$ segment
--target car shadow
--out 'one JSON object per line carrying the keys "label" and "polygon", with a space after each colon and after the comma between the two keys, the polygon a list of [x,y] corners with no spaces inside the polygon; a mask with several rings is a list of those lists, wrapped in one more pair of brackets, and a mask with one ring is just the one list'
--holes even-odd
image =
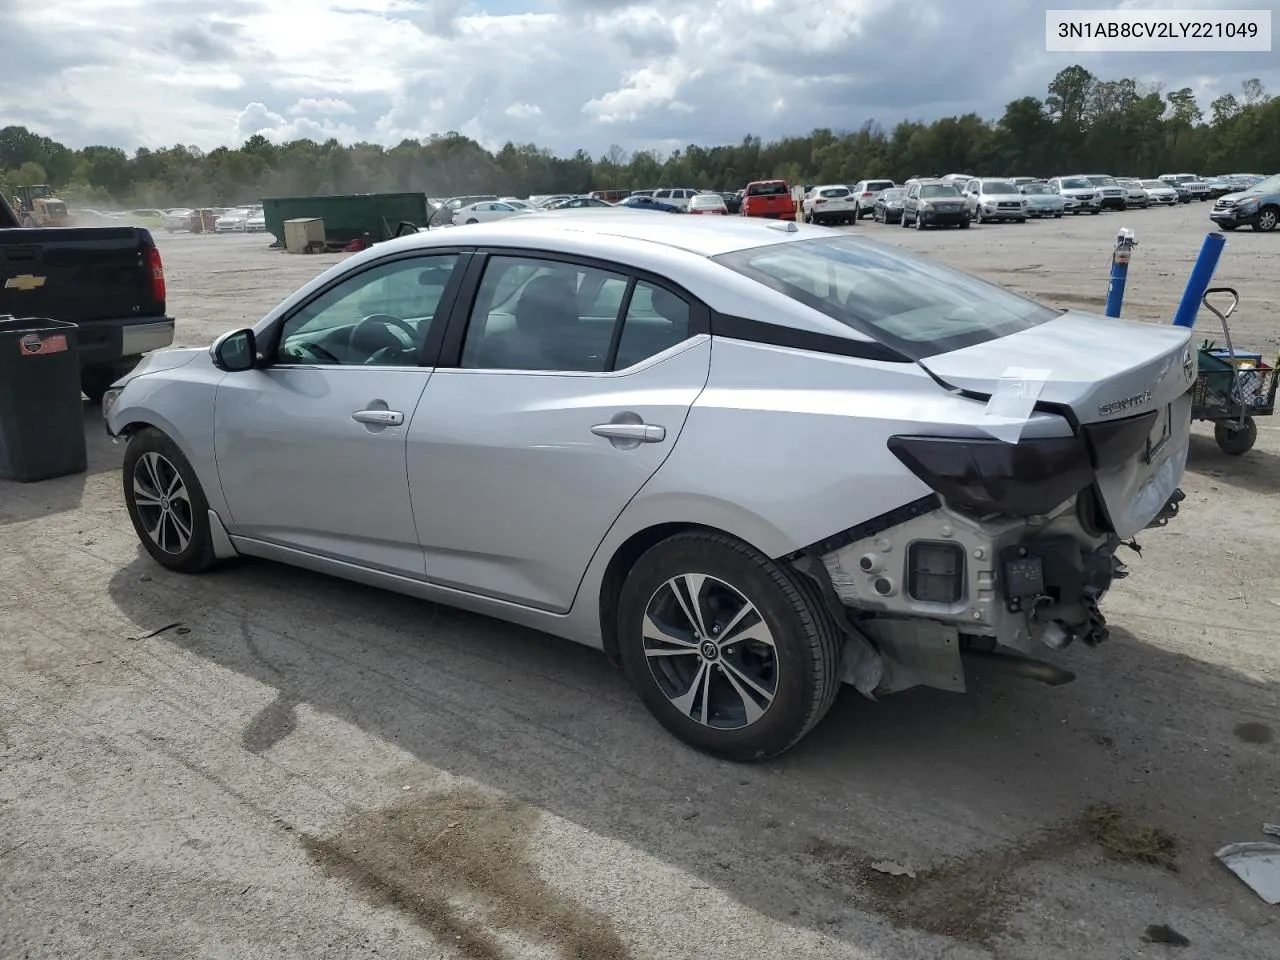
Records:
{"label": "car shadow", "polygon": [[100,407],[85,400],[83,406],[87,464],[86,472],[26,483],[0,479],[0,527],[70,511],[80,507],[86,485],[95,475],[119,469],[123,456],[123,446],[118,446],[107,436]]}
{"label": "car shadow", "polygon": [[1271,451],[1255,448],[1239,456],[1228,455],[1221,450],[1212,436],[1192,433],[1188,453],[1187,470],[1218,482],[1252,492],[1271,494],[1280,492],[1280,455]]}
{"label": "car shadow", "polygon": [[[276,690],[275,700],[238,731],[244,750],[259,754],[292,736],[300,703],[416,756],[422,764],[482,784],[665,863],[771,918],[853,943],[867,928],[855,913],[878,910],[859,865],[884,858],[930,869],[960,857],[1002,856],[1031,834],[1062,829],[1095,801],[1115,804],[1172,832],[1185,854],[1177,882],[1208,902],[1260,919],[1247,891],[1212,870],[1209,854],[1225,840],[1252,838],[1259,818],[1276,812],[1260,799],[1280,796],[1280,764],[1269,732],[1280,712],[1278,687],[1144,641],[1135,623],[1098,648],[1070,648],[1055,659],[1080,675],[1074,683],[1055,688],[975,670],[966,696],[918,689],[871,703],[846,687],[826,721],[795,749],[773,762],[745,766],[717,761],[680,746],[651,719],[613,665],[600,652],[497,621],[260,560],[235,561],[198,578],[170,574],[141,554],[115,574],[108,589],[121,610],[144,630],[181,621],[184,627],[155,638]],[[959,904],[986,898],[992,869],[978,869],[947,893]],[[1145,866],[1124,881],[1156,897],[1169,875]]]}

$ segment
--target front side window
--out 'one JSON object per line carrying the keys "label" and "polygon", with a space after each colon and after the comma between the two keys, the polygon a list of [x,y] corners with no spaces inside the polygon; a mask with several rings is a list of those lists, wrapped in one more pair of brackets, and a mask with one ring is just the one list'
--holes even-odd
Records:
{"label": "front side window", "polygon": [[416,365],[459,255],[453,253],[401,259],[373,267],[346,279],[300,308],[284,322],[275,360],[279,364]]}
{"label": "front side window", "polygon": [[1045,323],[1059,315],[1056,311],[990,283],[932,261],[877,243],[845,236],[779,243],[716,256],[714,260],[917,360],[995,339]]}

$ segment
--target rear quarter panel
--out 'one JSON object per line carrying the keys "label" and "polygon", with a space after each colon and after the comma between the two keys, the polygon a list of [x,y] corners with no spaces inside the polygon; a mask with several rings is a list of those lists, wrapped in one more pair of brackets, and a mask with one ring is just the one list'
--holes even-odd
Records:
{"label": "rear quarter panel", "polygon": [[[931,490],[907,470],[887,448],[888,437],[902,433],[985,436],[979,428],[986,405],[946,393],[918,365],[875,362],[715,338],[708,384],[692,407],[678,443],[667,461],[625,510],[608,539],[615,544],[653,524],[678,521],[711,525],[742,539],[773,558],[783,556],[928,494]],[[1061,435],[1070,428],[1056,416],[1038,415],[1026,427],[1023,435]]]}

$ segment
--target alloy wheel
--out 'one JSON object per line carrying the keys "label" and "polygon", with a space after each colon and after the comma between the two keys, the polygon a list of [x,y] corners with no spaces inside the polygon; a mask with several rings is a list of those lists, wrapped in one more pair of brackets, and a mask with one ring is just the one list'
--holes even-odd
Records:
{"label": "alloy wheel", "polygon": [[182,554],[191,542],[193,530],[193,512],[189,496],[181,475],[173,463],[160,453],[146,451],[136,462],[133,470],[132,485],[135,508],[149,539],[166,554]]}
{"label": "alloy wheel", "polygon": [[760,720],[770,708],[778,691],[779,663],[774,636],[754,604],[727,582],[706,574],[686,573],[667,580],[654,592],[647,603],[643,627],[643,648],[651,675],[662,693],[683,715],[704,726],[720,730],[740,730]]}
{"label": "alloy wheel", "polygon": [[1259,215],[1258,220],[1258,224],[1260,232],[1269,232],[1275,229],[1277,224],[1277,214],[1275,210],[1271,209],[1264,209]]}

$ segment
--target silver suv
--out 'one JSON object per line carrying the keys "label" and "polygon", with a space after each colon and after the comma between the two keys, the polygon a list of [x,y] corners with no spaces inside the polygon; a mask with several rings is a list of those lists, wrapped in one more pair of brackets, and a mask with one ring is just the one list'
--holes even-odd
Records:
{"label": "silver suv", "polygon": [[1082,177],[1057,177],[1048,181],[1047,185],[1050,190],[1062,197],[1064,204],[1064,211],[1076,215],[1085,212],[1096,215],[1100,212],[1101,206],[1098,190],[1089,180]]}
{"label": "silver suv", "polygon": [[873,214],[876,201],[884,190],[891,189],[897,186],[893,180],[885,179],[877,180],[863,180],[856,183],[852,188],[855,210],[855,221]]}
{"label": "silver suv", "polygon": [[978,223],[1007,220],[1021,223],[1027,220],[1027,203],[1017,186],[1010,181],[1002,179],[972,179],[963,188],[967,212]]}

